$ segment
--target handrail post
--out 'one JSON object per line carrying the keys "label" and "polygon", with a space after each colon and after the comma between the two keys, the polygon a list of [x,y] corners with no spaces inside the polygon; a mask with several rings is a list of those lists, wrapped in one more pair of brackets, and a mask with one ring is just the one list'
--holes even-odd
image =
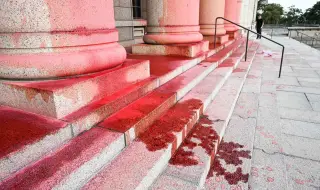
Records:
{"label": "handrail post", "polygon": [[215,29],[214,42],[214,50],[216,48],[216,44],[217,32],[217,21],[219,18],[218,16],[215,21]]}
{"label": "handrail post", "polygon": [[[225,18],[221,17],[217,17],[216,19],[215,28],[214,47],[216,47],[216,37],[217,21],[219,19],[221,19],[231,23],[239,27],[240,28],[244,29],[248,31],[247,36],[246,48],[245,57],[245,61],[247,60],[247,56],[248,46],[249,36],[250,32],[255,33],[253,34],[259,35],[258,33],[251,30],[240,25]],[[270,41],[278,45],[283,47],[282,52],[281,62],[280,64],[279,79],[281,76],[282,68],[284,53],[285,46],[277,42],[262,35],[260,35],[261,37]],[[299,35],[297,30],[297,37]],[[291,35],[291,30],[290,32],[290,37]],[[302,36],[301,37],[302,39]]]}
{"label": "handrail post", "polygon": [[247,35],[246,46],[245,57],[245,61],[247,61],[247,55],[248,47],[249,35],[249,31],[247,31]]}
{"label": "handrail post", "polygon": [[281,77],[282,67],[283,62],[284,52],[285,47],[283,46],[281,59],[280,68],[279,75],[279,79]]}

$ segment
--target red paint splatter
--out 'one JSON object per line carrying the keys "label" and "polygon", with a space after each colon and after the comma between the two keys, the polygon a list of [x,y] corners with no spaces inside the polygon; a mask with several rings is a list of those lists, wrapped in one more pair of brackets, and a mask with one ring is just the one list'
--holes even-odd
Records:
{"label": "red paint splatter", "polygon": [[43,41],[40,45],[40,48],[45,48],[46,47],[46,43],[44,42]]}
{"label": "red paint splatter", "polygon": [[272,168],[268,166],[266,169],[269,171],[273,171],[273,169]]}
{"label": "red paint splatter", "polygon": [[259,78],[253,75],[249,75],[246,77],[250,79],[254,79]]}
{"label": "red paint splatter", "polygon": [[274,137],[274,136],[268,133],[267,133],[260,131],[260,134],[266,138],[270,138],[273,139]]}
{"label": "red paint splatter", "polygon": [[151,151],[155,151],[160,150],[166,148],[175,141],[176,137],[174,133],[183,131],[188,123],[191,126],[187,126],[187,130],[192,127],[195,123],[189,121],[194,120],[195,110],[200,110],[201,114],[203,105],[200,100],[193,99],[177,104],[172,108],[162,117],[153,123],[153,125],[148,128],[145,132],[140,135],[139,139],[146,144],[146,147]]}
{"label": "red paint splatter", "polygon": [[27,17],[24,16],[22,19],[21,23],[21,27],[24,27],[26,25],[27,21]]}
{"label": "red paint splatter", "polygon": [[20,42],[20,38],[22,34],[18,32],[17,32],[12,35],[12,39],[16,48],[20,47],[19,40]]}
{"label": "red paint splatter", "polygon": [[249,174],[244,174],[242,173],[242,169],[241,167],[237,167],[236,171],[231,173],[232,172],[227,172],[225,168],[223,168],[221,163],[220,160],[224,160],[226,164],[230,164],[236,166],[237,166],[243,163],[240,159],[241,158],[245,158],[249,159],[251,158],[250,153],[250,151],[241,150],[244,146],[237,143],[231,142],[226,142],[222,141],[219,148],[218,152],[209,172],[208,177],[208,178],[213,177],[215,171],[217,176],[223,176],[227,180],[230,185],[235,185],[242,181],[246,184],[248,182]]}
{"label": "red paint splatter", "polygon": [[267,180],[269,182],[274,182],[274,178],[270,177],[268,177]]}
{"label": "red paint splatter", "polygon": [[96,30],[89,29],[85,27],[78,27],[74,29],[69,31],[54,31],[54,30],[50,32],[52,34],[67,33],[76,34],[74,35],[84,36],[82,35],[88,36],[94,34],[103,33],[107,33],[111,31],[115,31],[112,29],[94,29]]}
{"label": "red paint splatter", "polygon": [[[190,134],[182,144],[178,151],[176,153],[171,159],[169,163],[173,165],[179,165],[186,166],[197,165],[198,163],[197,159],[195,159],[195,156],[192,150],[194,148],[198,146],[199,146],[206,150],[206,153],[212,157],[214,157],[213,153],[215,148],[215,146],[219,139],[219,135],[212,128],[213,121],[209,120],[207,116],[203,116],[200,120],[199,122],[190,133]],[[200,142],[199,143],[191,142],[193,138]],[[188,149],[191,151],[186,151],[186,149]]]}
{"label": "red paint splatter", "polygon": [[257,125],[256,130],[261,131],[265,128],[262,126],[258,126]]}
{"label": "red paint splatter", "polygon": [[304,181],[299,179],[295,179],[295,182],[298,184],[303,185],[304,183]]}
{"label": "red paint splatter", "polygon": [[277,85],[277,89],[284,89],[286,87],[282,85],[279,85],[278,87]]}
{"label": "red paint splatter", "polygon": [[246,70],[244,69],[237,68],[233,70],[233,73],[242,72],[244,72]]}

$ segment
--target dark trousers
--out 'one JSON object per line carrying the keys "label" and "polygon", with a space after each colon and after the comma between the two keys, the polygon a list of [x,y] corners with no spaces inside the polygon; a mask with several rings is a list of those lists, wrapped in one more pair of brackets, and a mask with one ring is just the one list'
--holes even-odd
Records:
{"label": "dark trousers", "polygon": [[260,27],[261,28],[257,27],[256,30],[257,28],[257,34],[258,32],[257,39],[261,39],[262,28]]}

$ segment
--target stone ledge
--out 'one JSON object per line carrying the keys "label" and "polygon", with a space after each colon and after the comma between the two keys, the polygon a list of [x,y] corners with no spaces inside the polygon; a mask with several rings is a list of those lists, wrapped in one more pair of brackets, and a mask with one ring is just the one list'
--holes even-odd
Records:
{"label": "stone ledge", "polygon": [[202,41],[197,43],[183,44],[163,45],[140,44],[132,46],[132,50],[133,54],[150,55],[173,55],[177,56],[194,57],[209,50],[209,42],[207,41]]}

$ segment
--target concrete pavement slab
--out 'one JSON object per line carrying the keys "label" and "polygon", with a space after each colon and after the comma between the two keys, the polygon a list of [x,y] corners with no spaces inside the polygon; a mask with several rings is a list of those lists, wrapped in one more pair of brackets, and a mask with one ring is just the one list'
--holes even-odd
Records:
{"label": "concrete pavement slab", "polygon": [[304,122],[300,121],[291,120],[285,119],[281,119],[282,133],[289,135],[291,135],[303,137],[307,138],[320,140],[320,124]]}
{"label": "concrete pavement slab", "polygon": [[253,156],[253,158],[251,170],[251,174],[249,178],[249,189],[256,190],[286,190],[287,188],[286,175],[286,171],[284,159],[282,155],[280,154],[268,154],[258,149],[254,149]]}
{"label": "concrete pavement slab", "polygon": [[312,112],[312,108],[307,98],[304,93],[289,92],[279,91],[277,93],[277,101],[279,106],[282,107],[293,108],[303,110],[311,110]]}

